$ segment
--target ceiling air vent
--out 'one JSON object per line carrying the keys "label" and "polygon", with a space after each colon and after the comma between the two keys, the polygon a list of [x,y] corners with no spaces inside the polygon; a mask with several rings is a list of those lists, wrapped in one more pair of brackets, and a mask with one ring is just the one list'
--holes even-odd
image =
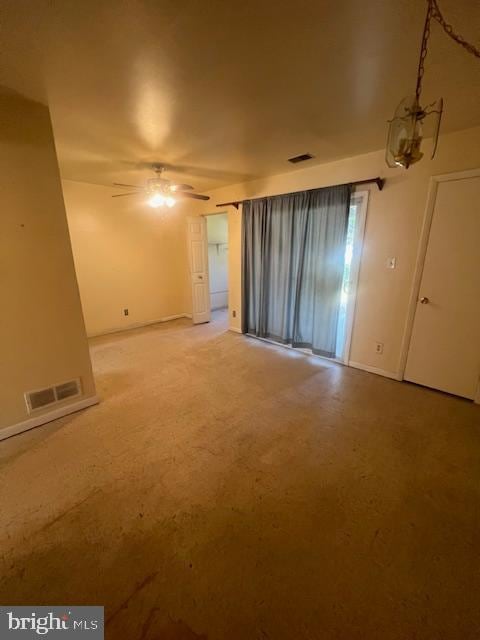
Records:
{"label": "ceiling air vent", "polygon": [[294,164],[306,161],[313,158],[314,156],[308,153],[306,153],[288,159],[288,163],[289,162]]}
{"label": "ceiling air vent", "polygon": [[80,379],[77,379],[56,385],[52,387],[25,393],[25,398],[28,410],[29,413],[38,409],[58,403],[68,398],[79,396],[81,393]]}

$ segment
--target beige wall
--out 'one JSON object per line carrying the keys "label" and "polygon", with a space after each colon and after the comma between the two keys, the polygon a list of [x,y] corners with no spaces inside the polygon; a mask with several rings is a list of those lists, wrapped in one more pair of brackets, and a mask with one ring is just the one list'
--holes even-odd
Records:
{"label": "beige wall", "polygon": [[[381,193],[375,186],[369,187],[370,195],[350,360],[366,366],[378,368],[395,375],[402,370],[401,357],[416,259],[430,176],[434,174],[453,172],[480,166],[480,127],[468,130],[441,136],[436,158],[432,161],[427,158],[408,170],[389,170],[384,163],[384,150],[326,164],[308,167],[297,171],[215,190],[209,193],[212,199],[208,205],[198,207],[197,213],[206,213],[215,208],[215,204],[249,197],[256,197],[337,184],[377,176],[387,177],[387,184]],[[231,327],[238,330],[240,326],[241,296],[241,213],[229,207],[229,307]],[[386,262],[389,257],[397,257],[397,269],[387,269]],[[378,341],[384,343],[384,351],[381,355],[374,352],[374,343]],[[234,310],[237,318],[231,317]]]}
{"label": "beige wall", "polygon": [[[190,207],[178,204],[172,209],[151,209],[141,197],[131,196],[112,198],[112,194],[122,192],[108,187],[79,182],[64,180],[63,185],[68,221],[87,332],[90,336],[126,328],[190,312],[191,304],[188,271],[185,217]],[[125,307],[130,311],[128,317],[123,314]]]}
{"label": "beige wall", "polygon": [[61,186],[48,109],[44,106],[28,101],[6,89],[0,89],[0,166],[1,184],[0,283],[0,429],[24,421],[28,418],[23,392],[82,377],[84,396],[93,396],[95,392],[66,219]]}

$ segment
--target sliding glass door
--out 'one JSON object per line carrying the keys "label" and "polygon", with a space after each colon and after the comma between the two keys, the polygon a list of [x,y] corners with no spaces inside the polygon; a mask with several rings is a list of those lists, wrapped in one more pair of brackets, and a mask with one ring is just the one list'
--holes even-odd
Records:
{"label": "sliding glass door", "polygon": [[368,192],[350,194],[349,190],[335,188],[318,193],[306,192],[250,202],[244,207],[243,228],[243,326],[246,334],[342,362],[348,362],[365,221]]}
{"label": "sliding glass door", "polygon": [[357,192],[352,195],[349,212],[344,260],[343,276],[340,299],[340,305],[337,328],[335,359],[348,364],[355,309],[355,305],[365,225],[368,196],[368,191],[363,192]]}

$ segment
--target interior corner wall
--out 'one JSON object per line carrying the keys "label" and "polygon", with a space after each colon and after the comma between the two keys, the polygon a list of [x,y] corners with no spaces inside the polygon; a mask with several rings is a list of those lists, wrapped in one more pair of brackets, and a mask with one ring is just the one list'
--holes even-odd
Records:
{"label": "interior corner wall", "polygon": [[[420,238],[431,176],[480,167],[480,127],[441,135],[435,160],[428,159],[429,144],[427,140],[425,158],[407,171],[400,169],[388,169],[385,164],[383,150],[325,164],[315,165],[287,173],[214,190],[209,193],[211,200],[198,214],[207,213],[218,203],[271,195],[344,183],[379,176],[386,177],[386,185],[381,192],[373,185],[362,187],[370,191],[350,356],[350,361],[364,367],[382,371],[395,377],[402,376],[402,357],[406,343],[409,310]],[[229,307],[230,327],[238,332],[241,326],[241,211],[229,206]],[[396,266],[394,270],[386,268],[389,257],[396,257]],[[382,354],[375,353],[375,342],[382,342],[385,346]]]}
{"label": "interior corner wall", "polygon": [[[111,198],[118,191],[106,186],[68,180],[63,180],[63,189],[76,269],[87,332],[89,336],[121,330],[191,313],[191,300],[188,271],[186,231],[187,204],[179,204],[171,209],[151,209],[141,197]],[[124,315],[124,309],[128,309],[128,315]]]}
{"label": "interior corner wall", "polygon": [[[0,133],[1,215],[0,252],[1,260],[0,283],[2,312],[0,318],[0,430],[22,423],[33,417],[27,413],[24,393],[81,377],[83,398],[94,397],[95,389],[73,261],[49,112],[46,106],[30,101],[7,89],[0,87]],[[50,407],[33,414],[38,417],[49,411]]]}

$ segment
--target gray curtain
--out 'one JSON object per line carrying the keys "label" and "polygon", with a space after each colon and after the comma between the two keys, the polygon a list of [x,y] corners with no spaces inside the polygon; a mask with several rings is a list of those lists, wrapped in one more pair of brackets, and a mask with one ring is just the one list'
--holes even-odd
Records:
{"label": "gray curtain", "polygon": [[351,192],[351,184],[247,201],[243,206],[243,308],[242,327],[244,332],[296,347],[312,349],[314,353],[328,357],[335,357],[337,327],[344,263],[344,257]]}

